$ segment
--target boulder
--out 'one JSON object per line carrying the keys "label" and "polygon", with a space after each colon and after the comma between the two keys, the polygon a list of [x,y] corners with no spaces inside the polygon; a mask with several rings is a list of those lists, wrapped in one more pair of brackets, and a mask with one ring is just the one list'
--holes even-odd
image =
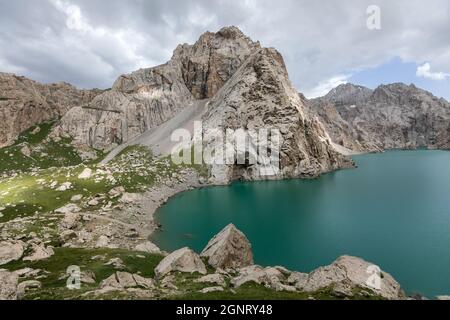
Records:
{"label": "boulder", "polygon": [[100,288],[103,289],[108,288],[123,289],[139,287],[146,289],[152,289],[155,287],[154,280],[149,278],[145,278],[139,275],[126,272],[116,272],[109,277],[104,280],[100,283]]}
{"label": "boulder", "polygon": [[57,191],[61,191],[61,192],[69,190],[72,188],[72,183],[70,182],[65,182],[60,185],[62,186],[60,186],[55,190]]}
{"label": "boulder", "polygon": [[202,252],[201,257],[207,258],[208,263],[215,268],[232,269],[236,269],[251,265],[253,264],[253,255],[251,245],[245,235],[232,224],[231,224],[226,227],[218,234],[211,239],[208,244]]}
{"label": "boulder", "polygon": [[83,195],[79,194],[77,195],[75,195],[71,197],[71,202],[76,202],[80,201],[83,197]]}
{"label": "boulder", "polygon": [[135,251],[145,252],[151,254],[161,254],[161,251],[156,245],[149,241],[147,241],[140,244],[139,244],[135,247]]}
{"label": "boulder", "polygon": [[199,291],[199,292],[204,294],[214,292],[219,292],[224,291],[224,288],[222,287],[207,287],[209,288],[205,288]]}
{"label": "boulder", "polygon": [[314,292],[326,288],[336,288],[335,292],[341,296],[351,296],[353,289],[360,288],[373,293],[387,299],[400,299],[405,297],[404,293],[400,286],[391,275],[381,270],[373,264],[356,257],[346,256],[342,256],[329,266],[321,267],[313,271],[308,275],[307,279],[303,278],[296,284],[297,289],[308,292]]}
{"label": "boulder", "polygon": [[219,286],[225,286],[226,284],[225,280],[223,275],[219,274],[215,273],[217,274],[212,274],[206,275],[195,280],[194,282],[201,283],[208,283],[215,284]]}
{"label": "boulder", "polygon": [[122,197],[120,198],[119,202],[126,204],[128,204],[132,203],[136,201],[140,198],[139,194],[131,193],[123,193]]}
{"label": "boulder", "polygon": [[71,230],[76,228],[77,227],[81,217],[79,213],[77,212],[70,212],[66,213],[60,223],[60,227],[64,229],[68,229]]}
{"label": "boulder", "polygon": [[62,207],[55,210],[55,213],[63,214],[72,213],[80,212],[81,210],[81,208],[80,208],[75,204],[70,203]]}
{"label": "boulder", "polygon": [[88,179],[90,178],[92,174],[92,170],[90,168],[86,168],[79,174],[78,178],[81,179]]}
{"label": "boulder", "polygon": [[22,259],[25,261],[30,261],[30,262],[43,260],[48,258],[54,255],[54,250],[50,247],[46,247],[42,244],[32,244],[32,249],[33,253],[26,257]]}
{"label": "boulder", "polygon": [[19,279],[18,275],[12,272],[10,272],[6,270],[0,270],[0,300],[17,300],[18,296],[17,295],[18,279]]}
{"label": "boulder", "polygon": [[0,242],[0,265],[3,265],[8,263],[12,261],[16,261],[22,257],[24,251],[24,247],[22,242],[8,242],[4,241],[6,242]]}
{"label": "boulder", "polygon": [[265,285],[274,289],[276,289],[281,283],[285,281],[284,276],[280,271],[275,268],[269,267],[265,268],[255,265],[245,267],[239,270],[237,276],[231,280],[231,284],[235,287],[239,287],[249,282],[253,282],[259,284]]}
{"label": "boulder", "polygon": [[201,274],[206,274],[207,272],[206,268],[203,262],[199,256],[189,248],[185,247],[185,248],[180,249],[173,252],[162,260],[155,269],[155,273],[156,277],[160,279],[170,272],[174,271],[178,271],[188,273],[193,273],[197,272]]}

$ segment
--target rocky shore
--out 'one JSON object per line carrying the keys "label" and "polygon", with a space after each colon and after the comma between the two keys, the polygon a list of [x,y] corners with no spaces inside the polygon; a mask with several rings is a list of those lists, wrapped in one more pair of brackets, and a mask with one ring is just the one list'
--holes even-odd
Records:
{"label": "rocky shore", "polygon": [[[239,291],[250,287],[267,292],[283,292],[291,298],[306,299],[326,298],[331,299],[406,299],[405,295],[399,284],[386,272],[379,270],[379,283],[374,285],[370,281],[372,264],[361,259],[348,256],[342,256],[328,266],[319,268],[309,273],[290,271],[280,266],[272,267],[262,267],[254,264],[251,245],[245,235],[230,224],[214,237],[206,246],[200,255],[187,248],[182,248],[169,254],[155,251],[152,253],[160,256],[152,271],[153,277],[144,276],[141,272],[135,273],[129,272],[122,259],[117,258],[109,259],[105,256],[94,256],[90,259],[98,261],[106,266],[111,266],[110,274],[99,281],[92,270],[84,270],[78,274],[82,284],[90,287],[82,292],[80,298],[89,299],[118,298],[124,297],[140,299],[160,299],[175,298],[188,294],[200,297],[211,298],[218,294],[227,294],[228,298],[239,297]],[[48,271],[24,268],[16,270],[0,270],[0,299],[20,299],[42,288],[42,282]],[[20,243],[2,242],[0,254],[2,265],[21,259],[24,251]],[[36,259],[49,259],[53,253],[40,252]],[[68,279],[72,274],[57,274],[60,280]],[[146,247],[136,247],[136,251],[145,252]]]}

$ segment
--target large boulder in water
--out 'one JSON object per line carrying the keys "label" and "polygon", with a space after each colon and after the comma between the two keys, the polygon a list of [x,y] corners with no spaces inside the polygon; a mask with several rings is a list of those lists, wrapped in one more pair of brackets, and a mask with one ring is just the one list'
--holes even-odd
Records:
{"label": "large boulder in water", "polygon": [[185,247],[185,248],[180,249],[173,252],[162,260],[155,269],[155,274],[156,278],[163,278],[167,274],[173,271],[178,271],[188,273],[193,273],[197,272],[201,274],[206,274],[207,272],[205,265],[199,256],[189,248]]}
{"label": "large boulder in water", "polygon": [[232,224],[231,224],[226,227],[218,234],[211,239],[208,244],[202,252],[201,257],[207,258],[210,265],[216,268],[230,269],[236,269],[248,266],[253,265],[253,255],[251,245],[245,235]]}

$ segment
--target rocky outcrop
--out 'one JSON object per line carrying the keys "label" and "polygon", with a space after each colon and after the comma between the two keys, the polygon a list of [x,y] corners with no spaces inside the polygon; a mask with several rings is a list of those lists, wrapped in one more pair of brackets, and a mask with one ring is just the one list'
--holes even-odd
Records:
{"label": "rocky outcrop", "polygon": [[253,264],[253,255],[251,245],[245,235],[232,224],[231,224],[226,227],[218,234],[211,239],[201,254],[201,256],[207,259],[209,265],[213,266],[214,268],[231,269],[235,269],[245,267]]}
{"label": "rocky outcrop", "polygon": [[337,144],[356,151],[378,151],[390,149],[414,149],[418,148],[441,149],[450,149],[450,103],[412,85],[407,85],[400,83],[387,85],[381,85],[373,91],[363,87],[349,84],[338,87],[322,98],[315,99],[310,102],[311,109],[322,119],[333,141]]}
{"label": "rocky outcrop", "polygon": [[243,35],[236,27],[223,28],[217,33],[206,32],[194,45],[180,45],[174,52],[172,59],[165,64],[152,68],[139,70],[130,74],[120,76],[116,81],[112,89],[100,95],[89,104],[75,108],[65,115],[55,133],[63,136],[67,135],[73,137],[78,145],[87,145],[100,149],[109,150],[120,144],[124,143],[169,120],[186,107],[193,104],[195,99],[211,98],[232,75],[243,61],[259,46]]}
{"label": "rocky outcrop", "polygon": [[79,90],[72,86],[66,83],[50,84],[42,84],[23,77],[5,73],[0,73],[0,147],[4,147],[10,145],[15,141],[19,134],[33,126],[62,116],[69,110],[74,107],[88,103],[101,91],[97,90]]}
{"label": "rocky outcrop", "polygon": [[202,35],[198,41],[192,46],[185,44],[178,47],[174,53],[174,59],[179,60],[181,64],[182,77],[188,89],[196,99],[203,99],[212,98],[218,91],[231,77],[245,60],[255,51],[260,49],[260,45],[244,35],[237,27],[228,27],[222,29],[216,33],[208,32]]}
{"label": "rocky outcrop", "polygon": [[136,251],[145,252],[151,254],[161,254],[161,252],[160,248],[153,243],[149,241],[147,241],[136,245],[135,250]]}
{"label": "rocky outcrop", "polygon": [[169,273],[174,271],[178,271],[186,273],[194,273],[207,274],[206,268],[203,262],[199,256],[194,252],[188,248],[183,248],[173,252],[162,260],[155,269],[155,274],[156,278],[160,279]]}
{"label": "rocky outcrop", "polygon": [[[219,128],[225,133],[227,129],[239,130],[240,129],[258,131],[259,129],[278,130],[281,134],[280,162],[272,168],[257,155],[255,150],[236,150],[237,156],[247,159],[251,156],[257,159],[256,163],[250,164],[247,160],[245,165],[213,165],[211,170],[214,183],[226,183],[237,178],[248,180],[271,179],[302,177],[314,177],[329,171],[344,167],[351,166],[351,162],[334,149],[324,128],[315,116],[311,116],[307,111],[302,99],[289,80],[287,71],[282,56],[275,49],[263,48],[251,55],[233,76],[211,100],[207,111],[203,117],[206,132]],[[214,140],[205,147],[214,149]],[[269,148],[269,153],[277,151]]]}
{"label": "rocky outcrop", "polygon": [[140,287],[146,289],[153,289],[155,286],[154,280],[150,278],[145,278],[139,275],[126,272],[116,272],[109,277],[104,280],[100,283],[100,289],[110,288],[111,289],[125,289],[129,288]]}
{"label": "rocky outcrop", "polygon": [[24,244],[21,242],[15,242],[3,241],[5,242],[0,242],[0,265],[3,265],[8,263],[12,261],[15,261],[21,258],[24,252]]}
{"label": "rocky outcrop", "polygon": [[28,261],[32,262],[37,261],[44,260],[54,255],[54,251],[52,247],[47,246],[47,247],[42,243],[33,244],[35,243],[31,244],[31,249],[32,253],[24,258],[23,259],[24,261]]}
{"label": "rocky outcrop", "polygon": [[4,270],[0,269],[0,300],[16,300],[17,298],[17,292],[18,280],[19,278],[17,274]]}
{"label": "rocky outcrop", "polygon": [[[391,275],[381,270],[376,266],[359,258],[348,256],[342,256],[329,266],[321,267],[313,271],[306,277],[305,276],[299,277],[295,284],[296,288],[302,291],[313,292],[327,288],[332,288],[337,295],[352,296],[355,289],[364,289],[372,291],[376,295],[380,296],[386,299],[400,299],[406,297],[400,286]],[[373,281],[370,280],[373,276]]]}

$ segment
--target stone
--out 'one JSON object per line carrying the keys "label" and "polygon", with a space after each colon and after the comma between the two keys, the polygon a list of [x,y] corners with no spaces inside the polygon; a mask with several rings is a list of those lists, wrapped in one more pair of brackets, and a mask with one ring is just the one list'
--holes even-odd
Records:
{"label": "stone", "polygon": [[19,279],[18,275],[13,272],[10,272],[6,270],[0,269],[0,300],[17,300],[18,296],[17,294],[18,280]]}
{"label": "stone", "polygon": [[198,292],[205,294],[213,292],[219,292],[224,291],[224,288],[222,287],[209,287],[207,288],[202,289]]}
{"label": "stone", "polygon": [[81,208],[76,205],[77,204],[70,203],[62,207],[55,210],[55,213],[63,214],[72,213],[76,213],[81,211]]}
{"label": "stone", "polygon": [[103,235],[101,235],[96,242],[95,247],[98,248],[104,248],[108,247],[110,240],[107,236]]}
{"label": "stone", "polygon": [[86,168],[78,175],[78,179],[89,179],[91,177],[92,173],[92,169],[88,168]]}
{"label": "stone", "polygon": [[204,264],[199,255],[194,252],[188,248],[184,248],[180,249],[173,252],[164,258],[158,265],[155,269],[155,274],[156,278],[161,279],[167,274],[171,272],[176,271],[187,273],[196,273],[205,274],[207,273],[206,268]]}
{"label": "stone", "polygon": [[80,195],[75,195],[71,197],[71,202],[78,202],[83,199],[83,195],[79,194]]}
{"label": "stone", "polygon": [[29,280],[21,282],[20,282],[17,287],[17,297],[18,299],[22,299],[28,291],[33,290],[40,289],[42,286],[41,282],[36,280]]}
{"label": "stone", "polygon": [[122,197],[120,198],[119,202],[126,204],[129,204],[134,202],[140,198],[141,197],[137,194],[131,193],[123,193]]}
{"label": "stone", "polygon": [[33,253],[27,257],[23,258],[24,261],[28,261],[32,262],[37,261],[48,259],[50,257],[54,255],[54,250],[50,247],[46,247],[42,244],[32,244],[31,248]]}
{"label": "stone", "polygon": [[252,282],[265,285],[274,289],[279,288],[285,278],[281,272],[275,268],[271,267],[263,268],[261,266],[253,265],[239,269],[237,276],[232,279],[230,283],[236,288],[241,286],[249,282]]}
{"label": "stone", "polygon": [[81,216],[78,212],[69,212],[65,214],[64,217],[59,224],[61,228],[71,230],[76,228],[80,222]]}
{"label": "stone", "polygon": [[217,274],[212,274],[206,275],[195,280],[194,281],[194,282],[199,283],[207,283],[216,284],[223,287],[226,286],[226,283],[223,275],[219,274],[215,273]]}
{"label": "stone", "polygon": [[121,186],[119,186],[112,189],[108,192],[108,194],[111,198],[115,198],[118,197],[124,193],[125,193],[125,188]]}
{"label": "stone", "polygon": [[9,262],[19,260],[22,256],[24,252],[24,245],[21,241],[16,242],[2,241],[4,242],[0,242],[0,265],[3,265],[9,263]]}
{"label": "stone", "polygon": [[159,254],[163,253],[161,251],[156,245],[149,241],[147,241],[136,245],[137,246],[133,249],[136,251],[145,252],[151,254]]}
{"label": "stone", "polygon": [[96,282],[96,277],[94,272],[89,270],[87,270],[81,272],[81,280],[80,278],[81,283],[88,284],[95,284]]}
{"label": "stone", "polygon": [[133,277],[135,281],[137,286],[140,287],[147,289],[154,289],[155,287],[155,282],[153,279],[149,278],[145,278],[139,275],[135,274],[133,274]]}
{"label": "stone", "polygon": [[253,265],[253,255],[251,245],[245,235],[232,224],[231,224],[226,227],[218,234],[211,239],[201,254],[201,257],[206,258],[209,264],[215,268],[230,269],[236,269],[251,265]]}
{"label": "stone", "polygon": [[123,260],[119,258],[113,258],[104,264],[107,265],[111,265],[115,268],[118,269],[124,269],[125,267]]}
{"label": "stone", "polygon": [[72,188],[72,183],[70,182],[65,182],[63,183],[62,183],[59,187],[54,190],[58,191],[62,191],[61,192],[69,190]]}
{"label": "stone", "polygon": [[149,278],[145,278],[136,274],[132,274],[127,272],[116,272],[109,277],[104,280],[100,283],[100,289],[108,288],[123,289],[139,287],[146,289],[154,289],[155,287],[154,280]]}
{"label": "stone", "polygon": [[20,151],[24,156],[29,157],[31,156],[31,150],[28,145],[24,145],[20,150]]}
{"label": "stone", "polygon": [[404,293],[400,286],[391,275],[383,271],[377,275],[379,282],[379,287],[372,285],[369,281],[374,274],[371,270],[380,270],[376,266],[359,258],[348,256],[342,256],[330,265],[316,269],[309,274],[307,280],[300,285],[296,285],[297,289],[308,292],[314,292],[326,288],[335,287],[334,293],[340,296],[351,296],[352,289],[357,288],[364,289],[386,299],[401,299],[405,297]]}
{"label": "stone", "polygon": [[66,242],[77,237],[77,235],[75,231],[71,230],[65,230],[61,232],[60,232],[59,236],[61,240],[61,241]]}
{"label": "stone", "polygon": [[88,202],[89,207],[90,206],[95,206],[99,205],[99,203],[98,199],[95,198],[91,200]]}

